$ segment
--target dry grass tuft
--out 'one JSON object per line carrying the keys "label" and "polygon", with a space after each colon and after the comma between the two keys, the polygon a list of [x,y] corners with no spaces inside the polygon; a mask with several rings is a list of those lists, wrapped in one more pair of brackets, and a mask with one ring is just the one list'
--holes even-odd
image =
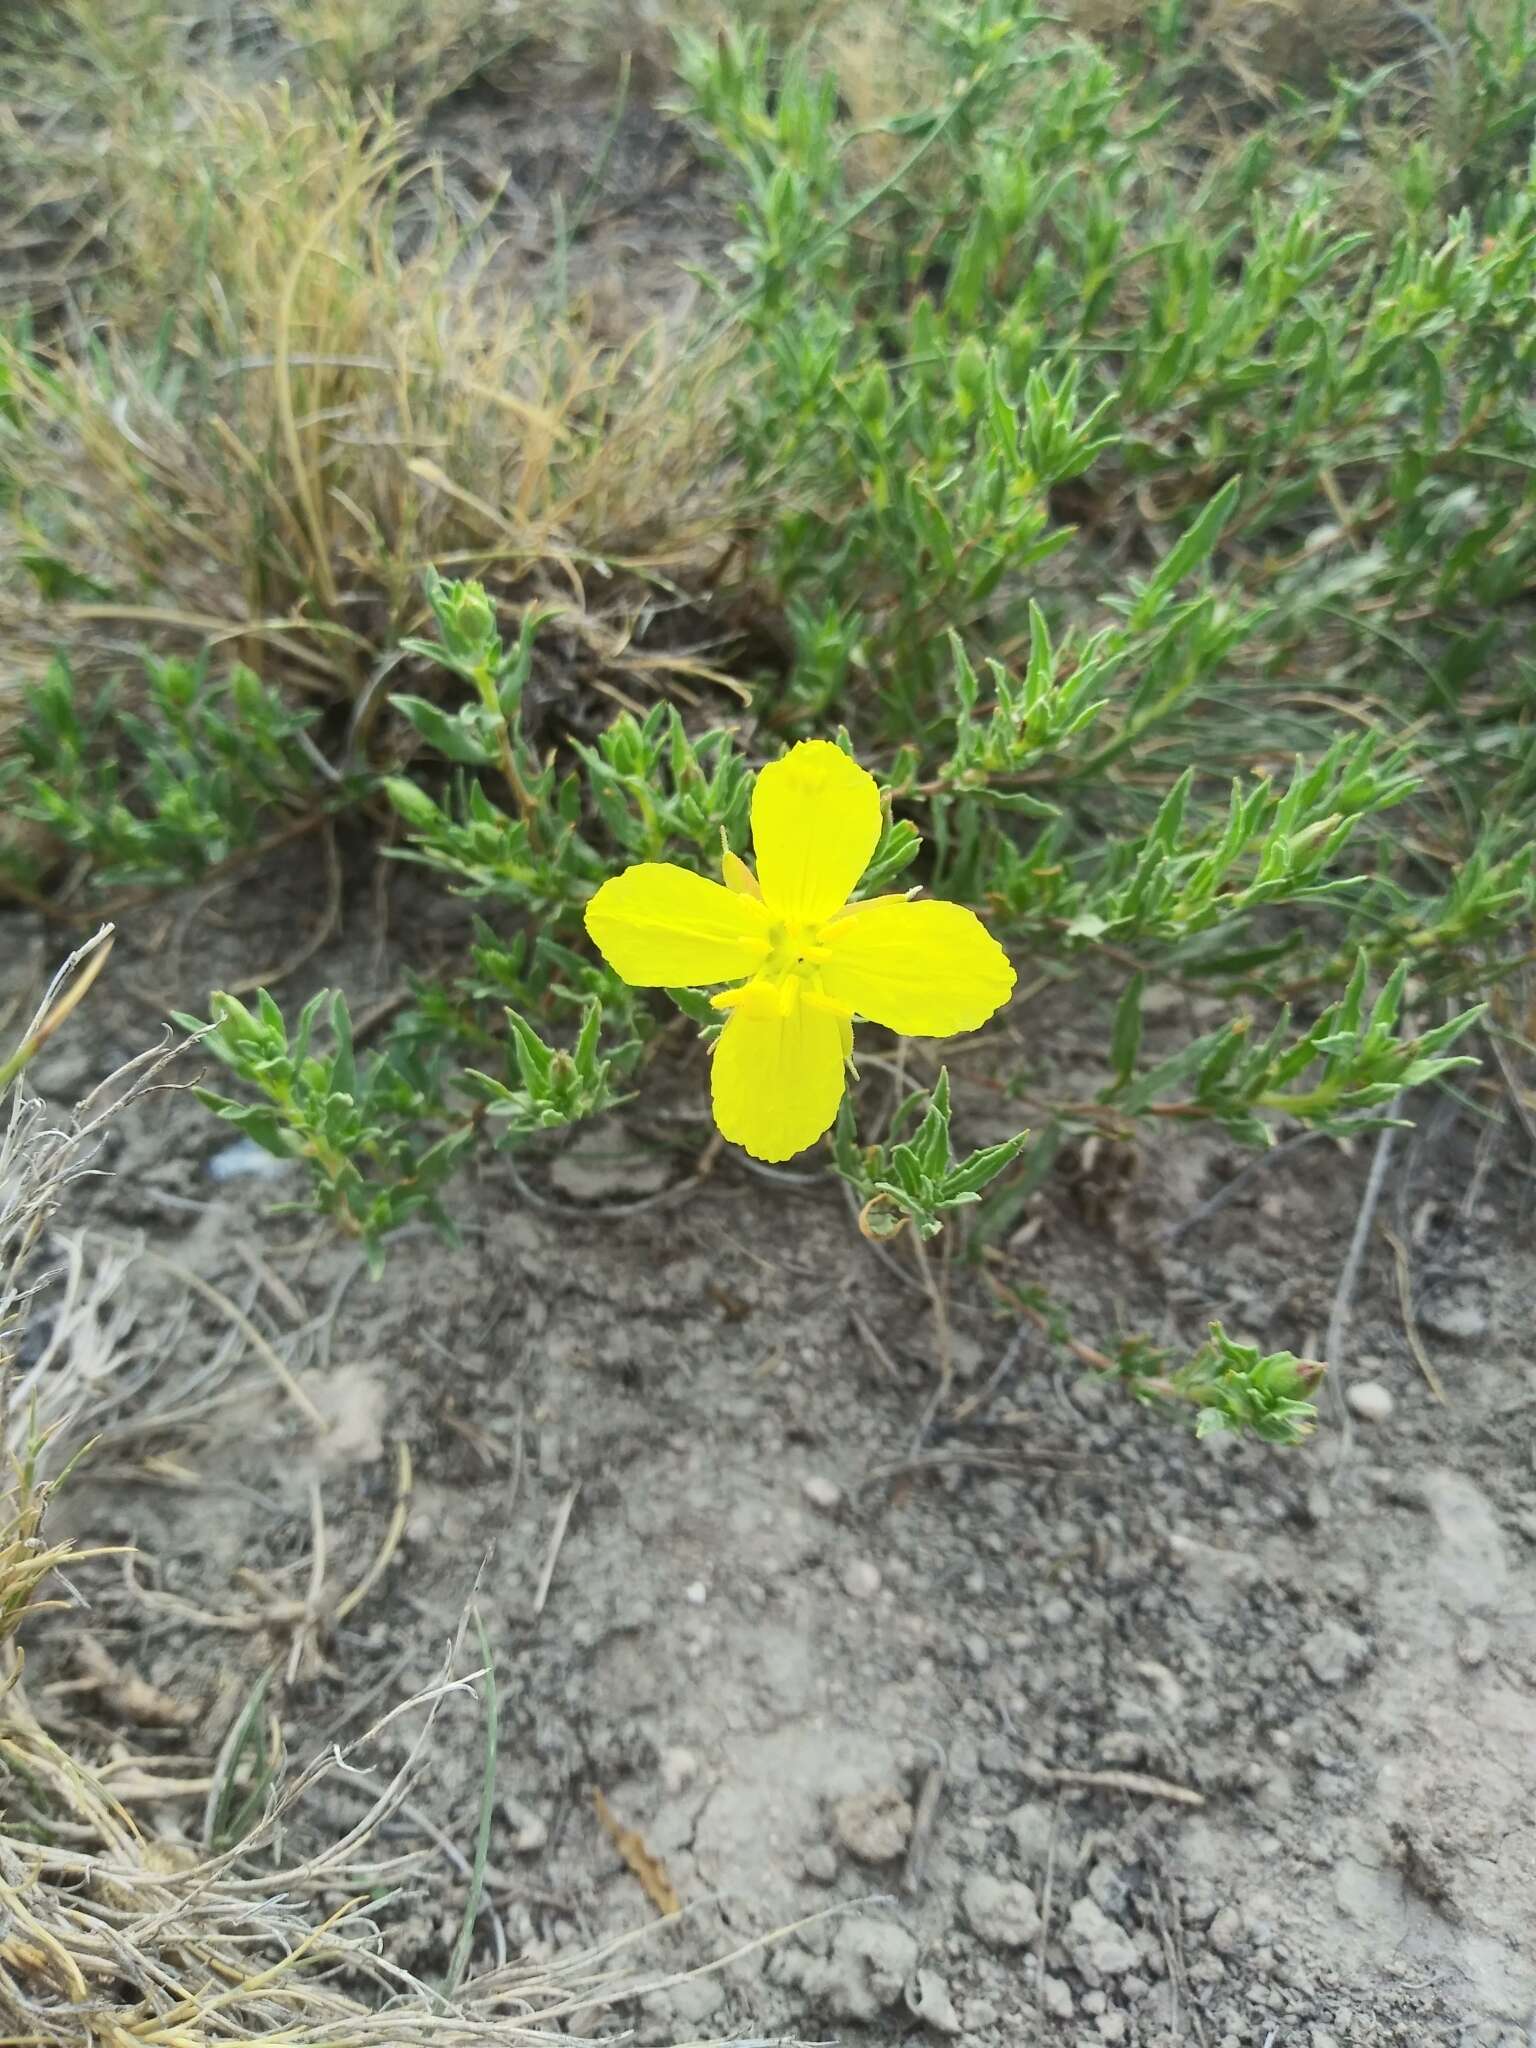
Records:
{"label": "dry grass tuft", "polygon": [[[1158,16],[1129,0],[1073,0],[1065,15],[1076,30],[1101,42],[1122,62],[1151,61],[1157,52],[1180,51],[1190,89],[1188,115],[1205,145],[1213,148],[1282,105],[1290,93],[1326,98],[1339,78],[1361,79],[1378,69],[1395,69],[1397,86],[1433,102],[1456,90],[1456,50],[1471,26],[1495,38],[1518,0],[1429,0],[1422,8],[1400,0],[1178,0]],[[1426,105],[1426,116],[1445,126],[1447,108]]]}
{"label": "dry grass tuft", "polygon": [[131,1092],[145,1084],[158,1055],[147,1055],[86,1097],[63,1127],[52,1126],[42,1102],[26,1090],[22,1080],[28,1065],[85,998],[109,956],[113,931],[105,926],[70,956],[49,984],[36,1011],[11,1052],[0,1061],[0,1184],[0,1375],[14,1363],[15,1333],[24,1319],[29,1294],[24,1277],[33,1253],[72,1181],[87,1169],[101,1130]]}
{"label": "dry grass tuft", "polygon": [[[0,1482],[0,1674],[13,1654],[12,1641],[25,1618],[65,1603],[44,1599],[43,1593],[52,1577],[76,1553],[69,1543],[49,1545],[44,1541],[43,1528],[51,1485],[41,1476],[40,1461],[47,1449],[47,1439],[34,1437],[22,1447],[5,1446],[6,1471]],[[6,1687],[8,1679],[0,1675],[0,1687]]]}
{"label": "dry grass tuft", "polygon": [[[303,1773],[238,1848],[210,1858],[146,1837],[90,1770],[49,1735],[29,1708],[13,1673],[0,1704],[0,1915],[0,2028],[5,2039],[47,2048],[192,2048],[239,2041],[307,2048],[345,2041],[350,2048],[547,2041],[570,2015],[677,1982],[687,1972],[638,1979],[627,1955],[637,1936],[551,1960],[511,1960],[466,1981],[452,1996],[424,1984],[390,1961],[376,1916],[417,1873],[418,1859],[379,1852],[375,1838],[405,1802],[444,1702],[474,1681],[447,1679],[390,1714],[363,1738]],[[271,1856],[274,1841],[305,1798],[335,1769],[355,1768],[383,1728],[409,1713],[421,1720],[407,1759],[358,1823],[326,1850],[286,1867]]]}
{"label": "dry grass tuft", "polygon": [[375,1914],[414,1876],[415,1858],[383,1855],[371,1845],[405,1800],[443,1702],[471,1681],[446,1681],[386,1718],[419,1712],[422,1723],[407,1760],[361,1820],[330,1848],[287,1868],[269,1863],[273,1838],[329,1771],[354,1765],[383,1727],[304,1773],[239,1849],[208,1859],[147,1839],[89,1771],[43,1729],[14,1685],[0,1704],[0,1781],[7,1815],[0,1831],[0,2025],[5,2039],[53,2048],[197,2048],[236,2040],[298,2048],[345,2042],[350,2048],[547,2041],[571,2013],[642,1993],[678,1977],[639,1981],[627,1963],[628,1941],[549,1961],[512,1961],[469,1980],[451,1997],[416,1980],[388,1959]]}
{"label": "dry grass tuft", "polygon": [[284,45],[281,54],[284,72],[361,98],[419,112],[461,90],[534,39],[533,11],[502,0],[269,0],[263,12]]}
{"label": "dry grass tuft", "polygon": [[662,323],[625,336],[601,332],[589,309],[539,304],[535,280],[517,273],[487,213],[466,223],[392,115],[361,113],[340,93],[232,93],[188,82],[173,123],[116,134],[111,239],[120,254],[90,330],[0,343],[10,420],[0,445],[0,623],[33,672],[66,636],[77,668],[120,666],[135,641],[196,647],[211,641],[261,669],[350,700],[363,692],[403,635],[421,627],[423,568],[478,575],[509,600],[553,599],[589,664],[623,673],[656,667],[628,651],[636,622],[706,577],[721,550],[725,394],[716,356],[694,350],[683,376],[674,373],[687,344]]}

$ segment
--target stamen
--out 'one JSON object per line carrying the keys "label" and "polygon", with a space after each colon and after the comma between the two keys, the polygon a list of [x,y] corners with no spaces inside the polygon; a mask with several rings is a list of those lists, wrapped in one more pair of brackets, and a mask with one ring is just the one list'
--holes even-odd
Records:
{"label": "stamen", "polygon": [[836,1001],[818,990],[805,988],[802,999],[806,1006],[831,1015],[843,1021],[851,1023],[854,1013],[851,1007]]}

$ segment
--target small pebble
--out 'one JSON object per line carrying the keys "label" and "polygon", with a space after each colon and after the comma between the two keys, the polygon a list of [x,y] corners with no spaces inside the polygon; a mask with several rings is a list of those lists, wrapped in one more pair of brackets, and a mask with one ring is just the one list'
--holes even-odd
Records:
{"label": "small pebble", "polygon": [[1419,1305],[1419,1316],[1422,1323],[1434,1333],[1456,1340],[1467,1341],[1483,1336],[1490,1326],[1486,1293],[1478,1283],[1458,1284],[1453,1283],[1438,1289],[1430,1289]]}
{"label": "small pebble", "polygon": [[670,1796],[677,1794],[695,1780],[699,1772],[699,1761],[695,1753],[683,1747],[672,1747],[663,1752],[661,1759],[661,1775],[664,1788]]}
{"label": "small pebble", "polygon": [[1371,1645],[1364,1636],[1336,1621],[1329,1621],[1301,1643],[1300,1652],[1302,1660],[1319,1684],[1341,1686],[1365,1669],[1371,1658]]}
{"label": "small pebble", "polygon": [[964,1885],[961,1901],[965,1917],[972,1930],[984,1940],[1000,1948],[1015,1949],[1025,1947],[1037,1934],[1040,1924],[1036,1899],[1029,1887],[1015,1881],[999,1879],[987,1874],[976,1874]]}
{"label": "small pebble", "polygon": [[1391,1417],[1395,1406],[1394,1397],[1385,1385],[1376,1380],[1366,1380],[1351,1384],[1346,1391],[1346,1400],[1352,1413],[1361,1420],[1372,1423],[1384,1423]]}
{"label": "small pebble", "polygon": [[1458,1656],[1463,1665],[1470,1669],[1476,1669],[1486,1661],[1491,1649],[1491,1637],[1488,1625],[1482,1618],[1472,1617],[1467,1622],[1456,1645]]}
{"label": "small pebble", "polygon": [[685,1590],[685,1599],[691,1606],[702,1607],[708,1600],[708,1589],[703,1581],[694,1581]]}
{"label": "small pebble", "polygon": [[242,1137],[211,1155],[206,1163],[206,1171],[210,1179],[221,1185],[243,1178],[273,1179],[288,1171],[294,1162],[277,1157],[250,1139]]}
{"label": "small pebble", "polygon": [[1223,1956],[1230,1956],[1238,1946],[1242,1933],[1242,1923],[1240,1915],[1234,1907],[1229,1905],[1220,1909],[1211,1921],[1208,1932],[1208,1940],[1217,1953]]}
{"label": "small pebble", "polygon": [[821,1475],[811,1475],[802,1481],[802,1492],[807,1501],[815,1508],[825,1513],[836,1512],[843,1500],[842,1489],[833,1481]]}
{"label": "small pebble", "polygon": [[1074,2004],[1071,1989],[1063,1979],[1046,1974],[1041,1983],[1042,2002],[1045,2010],[1055,2018],[1065,2020],[1073,2018]]}
{"label": "small pebble", "polygon": [[921,1969],[907,1987],[906,2002],[913,2015],[941,2035],[955,2036],[961,2033],[961,2024],[948,1988],[943,1979],[931,1970]]}
{"label": "small pebble", "polygon": [[852,1599],[863,1601],[871,1599],[879,1592],[882,1582],[881,1572],[871,1561],[864,1559],[852,1559],[845,1565],[841,1574],[841,1582],[844,1592]]}
{"label": "small pebble", "polygon": [[1075,1616],[1071,1602],[1064,1597],[1058,1595],[1046,1601],[1041,1611],[1042,1622],[1049,1628],[1060,1628],[1069,1625]]}
{"label": "small pebble", "polygon": [[818,1844],[807,1851],[803,1859],[803,1870],[808,1880],[821,1885],[830,1885],[836,1881],[839,1867],[836,1853],[828,1844]]}
{"label": "small pebble", "polygon": [[873,1864],[889,1863],[904,1853],[915,1821],[912,1807],[895,1786],[884,1786],[858,1793],[840,1801],[834,1809],[833,1822],[838,1841],[845,1850],[860,1861]]}
{"label": "small pebble", "polygon": [[991,1655],[990,1646],[985,1638],[977,1633],[966,1637],[964,1646],[966,1655],[972,1666],[977,1669],[983,1669],[990,1663]]}
{"label": "small pebble", "polygon": [[1087,1897],[1077,1900],[1069,1912],[1066,1945],[1070,1957],[1080,1970],[1097,1972],[1102,1976],[1123,1974],[1134,1969],[1138,1959],[1135,1947],[1121,1927],[1107,1916],[1093,1899]]}
{"label": "small pebble", "polygon": [[512,1849],[517,1855],[532,1855],[543,1849],[547,1844],[549,1831],[546,1822],[538,1815],[519,1801],[509,1797],[501,1802],[502,1815],[513,1832]]}
{"label": "small pebble", "polygon": [[1326,1485],[1317,1480],[1310,1485],[1305,1496],[1303,1518],[1310,1523],[1320,1525],[1330,1520],[1333,1513],[1333,1501]]}
{"label": "small pebble", "polygon": [[1006,1816],[1005,1825],[1012,1836],[1017,1854],[1027,1868],[1043,1868],[1050,1860],[1054,1824],[1053,1809],[1041,1801],[1028,1801]]}

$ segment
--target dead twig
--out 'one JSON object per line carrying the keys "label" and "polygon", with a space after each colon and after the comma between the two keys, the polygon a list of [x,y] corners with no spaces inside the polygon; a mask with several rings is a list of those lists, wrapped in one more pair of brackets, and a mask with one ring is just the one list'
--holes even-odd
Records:
{"label": "dead twig", "polygon": [[305,1307],[291,1287],[250,1244],[240,1237],[231,1236],[232,1247],[246,1264],[254,1276],[296,1325],[302,1325],[306,1319]]}
{"label": "dead twig", "polygon": [[240,1333],[250,1347],[267,1367],[289,1398],[319,1433],[328,1432],[330,1424],[267,1338],[229,1296],[194,1271],[161,1253],[145,1247],[135,1248],[135,1255],[158,1267],[222,1313]]}
{"label": "dead twig", "polygon": [[107,963],[114,941],[114,927],[103,923],[91,938],[73,952],[51,982],[42,1005],[20,1045],[0,1066],[0,1093],[4,1092],[84,999]]}
{"label": "dead twig", "polygon": [[1116,1769],[1086,1771],[1026,1762],[1021,1767],[1023,1775],[1042,1785],[1118,1791],[1139,1797],[1160,1799],[1193,1807],[1203,1807],[1206,1803],[1205,1795],[1195,1789],[1167,1780],[1138,1772]]}
{"label": "dead twig", "polygon": [[1207,1199],[1184,1217],[1166,1228],[1162,1234],[1165,1242],[1172,1246],[1231,1201],[1244,1187],[1287,1155],[1333,1133],[1309,1129],[1291,1136],[1249,1161]]}
{"label": "dead twig", "polygon": [[391,1518],[378,1551],[362,1579],[340,1600],[332,1611],[332,1622],[340,1623],[358,1608],[372,1591],[393,1559],[406,1528],[413,1485],[413,1467],[408,1445],[402,1440],[396,1445],[396,1489]]}
{"label": "dead twig", "polygon": [[1526,1097],[1503,1042],[1502,1032],[1491,1028],[1484,1034],[1494,1055],[1519,1120],[1532,1148],[1536,1150],[1536,1115]]}
{"label": "dead twig", "polygon": [[[1333,1400],[1340,1424],[1340,1444],[1329,1478],[1337,1476],[1353,1444],[1352,1418],[1344,1394],[1341,1355],[1362,1264],[1393,1148],[1397,1128],[1389,1124],[1379,1135],[1348,1250],[1331,1306],[1322,1354],[1328,1368],[1327,1383],[1333,1391]],[[1399,1098],[1395,1098],[1386,1113],[1395,1114]]]}
{"label": "dead twig", "polygon": [[303,1660],[306,1645],[311,1635],[319,1627],[327,1561],[327,1540],[322,1496],[318,1480],[312,1477],[310,1487],[310,1505],[312,1537],[309,1584],[305,1602],[305,1623],[294,1631],[287,1667],[286,1682],[291,1688],[296,1682]]}
{"label": "dead twig", "polygon": [[1036,2020],[1042,2030],[1044,2025],[1044,1992],[1046,1969],[1046,1955],[1050,1926],[1054,1884],[1055,1860],[1063,1795],[1058,1791],[1053,1807],[1047,1845],[1046,1865],[1041,1897],[1039,1930],[1036,1951]]}
{"label": "dead twig", "polygon": [[890,1382],[899,1386],[902,1377],[893,1357],[869,1321],[851,1301],[846,1306],[850,1323],[873,1360]]}
{"label": "dead twig", "polygon": [[1016,1365],[1033,1326],[1022,1319],[1007,1343],[997,1365],[982,1387],[955,1408],[952,1420],[957,1425],[966,1422],[989,1405]]}
{"label": "dead twig", "polygon": [[1411,1275],[1407,1247],[1391,1226],[1383,1222],[1381,1226],[1382,1233],[1393,1253],[1397,1291],[1405,1338],[1412,1354],[1435,1400],[1443,1405],[1446,1399],[1443,1386],[1422,1342],[1413,1305]]}
{"label": "dead twig", "polygon": [[915,1894],[922,1886],[928,1852],[947,1773],[947,1757],[942,1747],[934,1741],[935,1760],[926,1773],[917,1799],[902,1876],[902,1891],[909,1895]]}
{"label": "dead twig", "polygon": [[935,1280],[929,1255],[919,1233],[914,1230],[910,1239],[921,1280],[929,1301],[934,1319],[940,1377],[936,1406],[941,1406],[952,1388],[954,1376],[953,1347],[947,1302],[943,1291]]}
{"label": "dead twig", "polygon": [[534,1617],[542,1616],[549,1595],[559,1555],[580,1488],[578,1482],[572,1485],[562,1500],[557,1512],[548,1549],[533,1603]]}

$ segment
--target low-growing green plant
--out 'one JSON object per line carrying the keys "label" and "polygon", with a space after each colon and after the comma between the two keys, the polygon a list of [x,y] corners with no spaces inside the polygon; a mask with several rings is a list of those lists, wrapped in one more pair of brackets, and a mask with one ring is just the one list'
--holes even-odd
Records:
{"label": "low-growing green plant", "polygon": [[1000,1288],[1007,1305],[1079,1365],[1121,1383],[1140,1403],[1173,1412],[1193,1413],[1196,1435],[1250,1434],[1275,1445],[1293,1445],[1304,1440],[1316,1425],[1316,1408],[1310,1397],[1328,1369],[1322,1361],[1300,1358],[1287,1350],[1264,1355],[1258,1347],[1231,1339],[1219,1321],[1210,1324],[1207,1340],[1181,1363],[1169,1349],[1140,1336],[1127,1338],[1111,1356],[1073,1336],[1063,1311],[1041,1288]]}
{"label": "low-growing green plant", "polygon": [[[832,1139],[834,1167],[860,1203],[859,1228],[874,1241],[895,1236],[912,1224],[922,1239],[937,1235],[947,1214],[980,1201],[983,1191],[1012,1165],[1029,1141],[1027,1131],[955,1160],[951,1137],[952,1113],[948,1075],[943,1069],[931,1091],[918,1090],[909,1095],[892,1119],[889,1139],[862,1148],[857,1140],[853,1114],[845,1102]],[[908,1138],[897,1135],[914,1117],[920,1118]]]}
{"label": "low-growing green plant", "polygon": [[292,709],[245,666],[214,677],[206,660],[146,657],[139,686],[130,696],[119,681],[92,692],[80,686],[61,655],[41,682],[22,691],[21,715],[0,765],[0,811],[41,828],[32,841],[0,842],[0,890],[36,897],[50,868],[69,858],[81,861],[95,890],[162,889],[197,880],[230,859],[321,815],[335,792],[321,796],[323,764],[306,738],[314,713]]}
{"label": "low-growing green plant", "polygon": [[[1402,1037],[1397,1030],[1408,969],[1401,964],[1366,1011],[1367,963],[1362,955],[1344,996],[1324,1009],[1305,1031],[1293,1032],[1288,1010],[1282,1010],[1263,1040],[1254,1041],[1249,1015],[1240,1015],[1222,1029],[1192,1042],[1148,1069],[1137,1072],[1143,986],[1139,975],[1128,985],[1117,1012],[1110,1049],[1115,1076],[1099,1099],[1132,1117],[1146,1113],[1210,1119],[1244,1142],[1266,1144],[1270,1133],[1263,1114],[1290,1116],[1316,1130],[1337,1133],[1380,1127],[1386,1107],[1456,1067],[1477,1064],[1467,1055],[1447,1056],[1449,1047],[1479,1018],[1480,1009],[1467,1010],[1424,1032]],[[1166,1092],[1187,1085],[1188,1097],[1168,1103]]]}
{"label": "low-growing green plant", "polygon": [[[849,914],[900,879],[978,915],[1035,981],[1076,983],[1099,1073],[1071,1100],[998,1033],[991,1074],[1016,1121],[968,1138],[969,1095],[916,1051],[843,1101],[827,1157],[874,1237],[996,1233],[1070,1136],[1210,1123],[1245,1144],[1382,1127],[1459,1066],[1483,998],[1527,952],[1536,899],[1536,670],[1529,635],[1535,568],[1536,41],[1524,5],[1465,23],[1454,70],[1430,71],[1389,23],[1358,65],[1313,54],[1232,140],[1202,114],[1224,48],[1198,7],[1075,30],[1023,0],[904,0],[890,22],[834,9],[680,34],[680,110],[735,201],[739,231],[697,330],[625,353],[568,320],[464,293],[485,246],[401,173],[420,133],[358,112],[368,70],[414,9],[380,5],[354,23],[286,9],[291,41],[342,90],[231,114],[188,101],[208,228],[200,254],[171,244],[171,177],[136,183],[114,226],[190,278],[174,337],[146,335],[126,304],[83,347],[21,331],[0,345],[0,508],[25,640],[72,635],[82,658],[37,692],[7,790],[101,881],[166,886],[339,801],[393,812],[388,853],[475,906],[472,936],[360,1050],[341,994],[298,1008],[213,996],[202,1043],[232,1077],[211,1105],[309,1175],[311,1199],[379,1257],[409,1217],[450,1227],[449,1179],[482,1147],[529,1148],[623,1100],[644,1119],[666,1047],[722,1038],[707,994],[631,987],[587,939],[587,907],[614,877],[655,863],[743,891],[755,777],[807,736],[855,756],[879,783],[880,823]],[[1215,1331],[1191,1360],[1134,1344],[1096,1366],[1216,1427],[1294,1440],[1316,1368]],[[235,634],[266,679],[179,668],[108,729],[81,676],[129,617],[160,637]],[[631,678],[732,671],[750,707],[733,721],[666,699],[599,721],[573,675],[572,651]],[[346,708],[356,782],[317,785],[298,689]],[[818,939],[769,908],[763,983],[795,1000]],[[1147,989],[1171,980],[1203,997],[1202,1029],[1144,1031]],[[633,650],[664,610],[709,654]],[[883,74],[860,67],[882,36],[901,45]]]}
{"label": "low-growing green plant", "polygon": [[[1536,781],[1528,612],[1536,559],[1528,480],[1536,466],[1536,330],[1516,312],[1536,291],[1532,34],[1509,19],[1468,33],[1484,113],[1499,103],[1503,180],[1482,182],[1431,132],[1375,161],[1391,230],[1368,233],[1358,221],[1359,123],[1409,123],[1391,74],[1338,81],[1334,103],[1271,119],[1236,153],[1171,152],[1200,45],[1190,13],[1141,72],[1015,0],[921,0],[909,10],[917,95],[871,127],[867,82],[840,74],[835,42],[808,38],[786,50],[757,30],[685,39],[680,63],[696,123],[738,184],[740,305],[751,374],[736,409],[751,498],[741,537],[761,600],[781,607],[794,644],[787,673],[764,688],[778,722],[839,716],[891,751],[894,783],[956,802],[932,830],[951,889],[995,892],[1032,946],[1111,939],[1212,969],[1230,912],[1298,898],[1294,864],[1333,889],[1343,841],[1369,886],[1340,893],[1337,917],[1286,930],[1288,980],[1347,980],[1361,946],[1388,972],[1406,947],[1436,986],[1477,989],[1500,955],[1518,957],[1536,898],[1530,836],[1517,821]],[[1094,868],[1121,876],[1112,912],[1088,908],[1078,893]],[[1358,828],[1391,801],[1410,813],[1390,837]],[[1031,844],[1019,816],[1047,820]]]}
{"label": "low-growing green plant", "polygon": [[[430,1143],[423,1134],[443,1103],[429,1071],[412,1072],[403,1060],[371,1060],[360,1068],[353,1047],[351,1019],[344,997],[323,992],[304,1005],[290,1030],[276,1002],[263,990],[254,1012],[229,993],[214,994],[209,1024],[187,1015],[176,1018],[183,1028],[199,1033],[206,1049],[259,1096],[255,1104],[231,1099],[205,1088],[198,1091],[204,1104],[270,1155],[302,1162],[309,1173],[312,1205],[359,1235],[375,1263],[384,1232],[422,1210],[445,1231],[451,1227],[438,1199],[441,1187],[474,1137],[470,1122]],[[330,1041],[322,1050],[311,1047],[323,1011]]]}
{"label": "low-growing green plant", "polygon": [[[448,981],[423,982],[376,1052],[356,1056],[344,999],[314,997],[290,1029],[267,995],[254,1010],[217,995],[201,1042],[257,1100],[204,1091],[208,1105],[269,1151],[304,1164],[316,1206],[359,1236],[376,1268],[392,1231],[419,1213],[451,1233],[442,1191],[478,1143],[520,1147],[644,1092],[644,1065],[662,1016],[585,946],[582,915],[601,881],[636,856],[702,872],[743,846],[753,770],[731,729],[692,734],[672,706],[617,717],[595,742],[573,745],[565,771],[534,753],[523,727],[523,696],[543,618],[526,612],[509,636],[479,588],[434,577],[428,595],[442,638],[413,646],[461,682],[463,702],[406,695],[397,707],[424,750],[386,785],[407,837],[398,855],[439,872],[483,909],[463,972]],[[1345,988],[1297,1025],[1283,1003],[1260,1032],[1250,1009],[1151,1063],[1142,1059],[1144,971],[1130,975],[1107,1033],[1105,1084],[1094,1102],[1033,1101],[1043,1126],[956,1156],[949,1077],[908,1092],[880,1135],[861,1139],[856,1099],[845,1099],[831,1143],[831,1166],[854,1196],[867,1236],[926,1238],[1018,1177],[1034,1185],[1066,1132],[1107,1128],[1130,1133],[1144,1119],[1203,1119],[1261,1147],[1287,1124],[1343,1134],[1394,1120],[1406,1095],[1466,1061],[1451,1049],[1479,1013],[1466,1009],[1422,1028],[1405,1026],[1406,961],[1372,993],[1371,959],[1361,951]],[[1088,854],[1036,883],[1034,935],[1069,973],[1113,932],[1159,958],[1216,959],[1228,971],[1289,949],[1250,945],[1248,929],[1274,912],[1329,914],[1370,885],[1339,868],[1355,827],[1407,799],[1413,779],[1366,738],[1341,741],[1278,791],[1262,780],[1187,838],[1188,774],[1176,784],[1138,840]],[[995,814],[986,778],[997,717],[1054,717],[1055,693],[1001,673],[981,746],[957,739],[967,770],[886,794],[883,830],[855,897],[875,896],[920,856],[921,833],[890,805],[914,809],[934,833],[934,876],[964,879],[1006,926],[1027,901],[1024,858],[1006,837],[985,842],[975,818]],[[1264,1358],[1217,1337],[1183,1367],[1138,1349],[1122,1374],[1139,1395],[1193,1407],[1203,1428],[1245,1428],[1291,1442],[1306,1423],[1305,1376],[1284,1353]],[[670,1000],[709,1045],[721,1018],[702,994],[673,989]],[[962,654],[955,717],[980,724]],[[1063,718],[1085,724],[1079,702]]]}

